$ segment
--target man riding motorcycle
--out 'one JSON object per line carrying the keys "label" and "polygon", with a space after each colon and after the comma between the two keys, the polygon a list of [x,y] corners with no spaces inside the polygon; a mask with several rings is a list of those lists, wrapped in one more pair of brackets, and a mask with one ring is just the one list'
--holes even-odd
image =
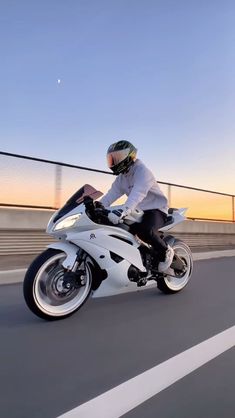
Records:
{"label": "man riding motorcycle", "polygon": [[145,165],[142,161],[136,158],[137,150],[131,142],[125,140],[121,140],[110,145],[107,152],[107,162],[108,166],[113,172],[117,176],[108,192],[105,194],[97,204],[101,204],[106,207],[109,206],[120,197],[126,193],[127,199],[121,210],[116,210],[108,214],[109,221],[116,225],[127,215],[134,209],[141,209],[144,213],[141,223],[135,223],[132,227],[131,232],[147,243],[151,244],[159,263],[158,268],[158,272],[165,272],[171,265],[174,255],[173,249],[162,240],[161,235],[158,230],[165,225],[168,211],[168,200],[161,190],[152,172]]}

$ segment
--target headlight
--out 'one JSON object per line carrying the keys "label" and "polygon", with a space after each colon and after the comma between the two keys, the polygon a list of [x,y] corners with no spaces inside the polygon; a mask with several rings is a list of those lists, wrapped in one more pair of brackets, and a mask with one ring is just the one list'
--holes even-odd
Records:
{"label": "headlight", "polygon": [[60,222],[54,227],[54,231],[72,227],[75,223],[81,216],[81,213],[75,215],[69,216],[68,217],[64,219]]}

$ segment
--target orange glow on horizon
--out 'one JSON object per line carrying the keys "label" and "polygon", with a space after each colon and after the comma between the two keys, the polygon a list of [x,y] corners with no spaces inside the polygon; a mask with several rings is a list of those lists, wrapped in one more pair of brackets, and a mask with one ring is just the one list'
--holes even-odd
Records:
{"label": "orange glow on horizon", "polygon": [[171,203],[173,207],[187,207],[188,209],[186,215],[189,217],[215,219],[228,220],[232,220],[233,216],[232,211],[232,198],[228,196],[218,195],[210,193],[196,191],[185,189],[178,188],[174,187],[172,191],[171,196]]}
{"label": "orange glow on horizon", "polygon": [[[19,171],[14,176],[15,171],[10,172],[2,178],[0,202],[7,204],[45,206],[53,207],[56,205],[62,206],[69,197],[82,186],[87,183],[104,193],[109,189],[115,177],[111,175],[70,168],[62,167],[60,189],[56,190],[55,167],[46,165],[44,166],[40,165],[35,172],[34,167]],[[189,217],[215,219],[232,220],[232,197],[196,191],[171,186],[170,193],[168,197],[168,186],[160,184],[160,187],[163,192],[170,200],[170,207],[188,207],[187,216]],[[125,201],[125,197],[121,197],[115,204],[121,204]]]}

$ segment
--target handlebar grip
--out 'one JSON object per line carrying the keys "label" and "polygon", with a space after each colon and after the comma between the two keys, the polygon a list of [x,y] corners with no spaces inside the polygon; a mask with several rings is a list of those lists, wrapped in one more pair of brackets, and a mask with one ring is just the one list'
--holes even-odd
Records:
{"label": "handlebar grip", "polygon": [[84,199],[84,204],[86,209],[90,210],[94,210],[94,203],[93,199],[89,196],[85,196]]}

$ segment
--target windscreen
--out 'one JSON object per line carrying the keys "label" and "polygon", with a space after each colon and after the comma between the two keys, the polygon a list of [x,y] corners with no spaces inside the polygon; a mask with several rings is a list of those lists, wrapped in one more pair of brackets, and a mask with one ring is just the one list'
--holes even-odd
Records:
{"label": "windscreen", "polygon": [[85,185],[72,195],[66,203],[59,211],[57,215],[54,219],[54,223],[73,209],[84,202],[85,195],[86,196],[90,196],[94,201],[103,195],[103,193],[97,190],[92,186],[88,184],[85,184]]}
{"label": "windscreen", "polygon": [[72,198],[75,197],[75,201],[76,201],[78,205],[82,203],[83,203],[84,199],[85,196],[89,196],[94,200],[95,200],[102,196],[104,194],[101,192],[96,190],[95,188],[88,184],[86,184],[73,195]]}

